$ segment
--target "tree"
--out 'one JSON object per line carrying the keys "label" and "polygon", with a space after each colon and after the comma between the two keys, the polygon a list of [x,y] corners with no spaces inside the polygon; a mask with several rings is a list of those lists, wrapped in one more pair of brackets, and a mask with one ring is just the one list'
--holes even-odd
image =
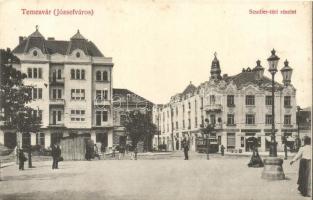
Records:
{"label": "tree", "polygon": [[[16,130],[17,133],[21,133],[23,135],[29,135],[31,132],[34,133],[39,131],[41,124],[41,120],[39,115],[35,115],[35,110],[27,105],[32,99],[31,94],[32,86],[25,86],[22,81],[26,78],[26,74],[24,74],[14,68],[12,64],[19,64],[19,59],[13,55],[10,49],[5,50],[0,50],[0,109],[2,113],[0,117],[0,121],[3,121],[3,124],[0,128],[7,129],[11,129]],[[28,149],[28,163],[29,167],[32,167],[31,152],[31,145],[29,145],[27,151]]]}
{"label": "tree", "polygon": [[139,141],[146,141],[150,139],[155,134],[157,129],[155,125],[152,122],[151,117],[148,112],[144,112],[137,110],[134,111],[130,111],[127,115],[126,119],[123,124],[125,128],[127,136],[131,139],[133,148],[134,147],[136,147]]}

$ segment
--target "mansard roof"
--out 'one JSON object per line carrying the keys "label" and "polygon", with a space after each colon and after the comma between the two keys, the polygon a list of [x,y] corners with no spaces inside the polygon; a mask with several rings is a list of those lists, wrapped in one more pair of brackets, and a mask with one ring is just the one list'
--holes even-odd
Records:
{"label": "mansard roof", "polygon": [[137,98],[131,98],[127,101],[132,102],[147,102],[149,104],[153,104],[152,102],[144,98],[129,90],[124,88],[113,88],[113,97],[120,97],[122,99],[127,97],[127,95],[135,96]]}
{"label": "mansard roof", "polygon": [[[260,85],[261,87],[264,86],[270,85],[271,87],[272,82],[273,81],[269,78],[265,76],[262,77],[261,80],[257,80],[256,77],[257,77],[257,73],[254,69],[250,70],[248,67],[247,70],[242,70],[244,71],[236,75],[224,78],[225,81],[228,82],[233,81],[233,83],[238,87],[236,88],[241,88],[245,85],[252,84]],[[283,85],[275,81],[276,87],[282,88],[283,86]]]}
{"label": "mansard roof", "polygon": [[36,31],[30,35],[26,38],[25,38],[13,49],[13,53],[27,53],[30,49],[35,47],[40,49],[44,54],[53,54],[58,53],[62,55],[66,55],[71,54],[73,50],[78,49],[82,50],[86,55],[97,57],[104,57],[100,50],[97,47],[93,42],[87,40],[81,35],[79,31],[72,37],[70,41],[66,41],[50,39],[46,40],[38,30],[37,28]]}

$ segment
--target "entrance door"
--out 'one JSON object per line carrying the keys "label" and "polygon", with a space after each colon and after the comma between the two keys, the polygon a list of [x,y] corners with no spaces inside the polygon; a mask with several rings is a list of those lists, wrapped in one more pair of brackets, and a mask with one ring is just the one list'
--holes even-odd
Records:
{"label": "entrance door", "polygon": [[108,143],[108,137],[107,133],[96,133],[96,143],[101,143],[101,152],[105,152],[107,151]]}
{"label": "entrance door", "polygon": [[16,145],[17,144],[16,137],[16,133],[9,132],[5,132],[4,135],[4,146],[9,147],[7,148],[13,149]]}
{"label": "entrance door", "polygon": [[120,136],[119,139],[119,145],[121,146],[125,146],[126,144],[126,136]]}

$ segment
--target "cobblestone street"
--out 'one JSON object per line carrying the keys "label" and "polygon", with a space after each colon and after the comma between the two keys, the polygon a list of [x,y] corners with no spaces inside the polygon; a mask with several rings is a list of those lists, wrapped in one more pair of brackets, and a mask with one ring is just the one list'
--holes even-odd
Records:
{"label": "cobblestone street", "polygon": [[219,155],[212,155],[210,160],[205,160],[204,155],[192,156],[193,160],[186,161],[182,159],[182,152],[178,152],[168,159],[146,160],[119,160],[81,161],[71,161],[61,162],[59,170],[52,171],[50,161],[34,162],[35,168],[18,171],[16,165],[12,165],[1,169],[2,171],[2,181],[0,181],[0,199],[65,199],[69,198],[74,199],[169,199],[233,199],[247,200],[256,199],[290,199],[294,200],[301,199],[311,199],[300,196],[296,188],[298,163],[292,166],[289,165],[289,160],[284,162],[284,171],[287,178],[282,181],[269,181],[261,179],[262,168],[247,168],[250,157],[222,157]]}

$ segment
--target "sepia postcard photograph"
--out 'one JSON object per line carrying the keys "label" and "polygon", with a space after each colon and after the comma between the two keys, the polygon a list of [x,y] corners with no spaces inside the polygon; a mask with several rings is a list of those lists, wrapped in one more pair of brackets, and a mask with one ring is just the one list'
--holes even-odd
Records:
{"label": "sepia postcard photograph", "polygon": [[312,121],[312,2],[308,1],[184,0],[80,0],[73,1],[51,0],[0,0],[0,200],[193,200],[308,200],[312,198]]}

